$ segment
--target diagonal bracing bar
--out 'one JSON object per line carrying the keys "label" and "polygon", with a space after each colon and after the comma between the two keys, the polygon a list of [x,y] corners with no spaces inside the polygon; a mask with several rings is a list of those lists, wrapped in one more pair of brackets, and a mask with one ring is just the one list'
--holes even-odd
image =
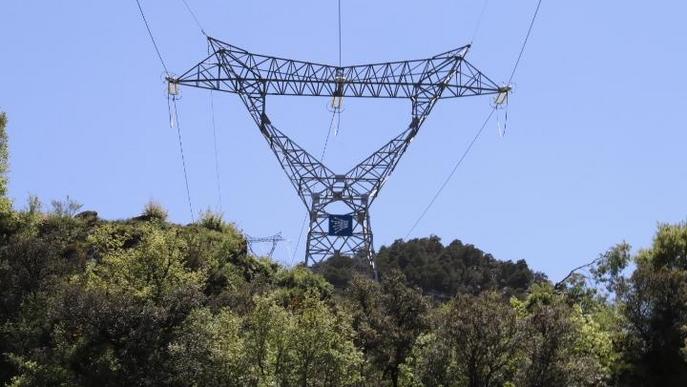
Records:
{"label": "diagonal bracing bar", "polygon": [[[363,255],[374,266],[373,236],[370,227],[369,208],[438,100],[445,98],[509,93],[510,87],[500,87],[465,60],[469,45],[425,59],[340,67],[255,54],[212,38],[208,38],[212,54],[178,78],[169,78],[170,90],[176,90],[177,84],[238,94],[241,98],[309,212],[310,225],[307,240],[305,264],[318,263],[333,255]],[[266,98],[271,95],[391,98],[408,98],[412,105],[411,119],[406,129],[346,173],[336,174],[273,125],[266,112]],[[347,210],[334,215],[330,209],[336,204],[343,204]]]}

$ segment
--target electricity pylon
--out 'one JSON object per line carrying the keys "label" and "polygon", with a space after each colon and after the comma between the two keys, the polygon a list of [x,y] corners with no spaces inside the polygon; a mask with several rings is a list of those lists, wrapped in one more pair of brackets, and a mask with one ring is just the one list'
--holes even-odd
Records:
{"label": "electricity pylon", "polygon": [[[373,236],[370,225],[369,208],[436,103],[439,99],[490,94],[506,95],[511,91],[509,86],[498,86],[465,59],[470,45],[442,53],[427,59],[349,66],[334,66],[255,54],[213,38],[208,38],[211,54],[179,77],[168,77],[170,93],[177,94],[179,85],[233,93],[239,95],[308,211],[310,225],[307,238],[305,264],[318,263],[333,255],[350,255],[361,254],[368,259],[374,271]],[[323,96],[340,99],[348,97],[401,98],[410,100],[412,107],[410,123],[406,129],[350,170],[342,174],[335,173],[273,125],[266,112],[266,98],[270,95],[307,96]],[[348,212],[335,214],[327,209],[337,203],[344,203]]]}
{"label": "electricity pylon", "polygon": [[271,243],[271,247],[267,257],[272,258],[274,252],[279,242],[285,241],[281,233],[281,232],[274,235],[266,237],[253,237],[246,234],[246,239],[248,243],[248,247],[251,252],[254,256],[258,256],[253,249],[253,244],[260,243]]}

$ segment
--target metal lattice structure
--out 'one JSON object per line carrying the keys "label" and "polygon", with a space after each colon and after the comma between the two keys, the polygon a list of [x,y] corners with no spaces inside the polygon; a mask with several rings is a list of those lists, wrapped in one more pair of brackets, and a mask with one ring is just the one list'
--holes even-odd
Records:
{"label": "metal lattice structure", "polygon": [[[508,95],[510,87],[501,87],[487,77],[465,59],[470,46],[465,46],[425,59],[350,66],[334,66],[255,54],[213,38],[208,38],[211,54],[178,78],[169,78],[170,92],[175,94],[179,85],[227,92],[239,95],[308,211],[310,225],[306,244],[305,264],[318,263],[335,254],[348,255],[363,254],[374,268],[373,236],[370,224],[369,208],[436,103],[439,99],[492,94]],[[269,95],[344,97],[399,98],[410,99],[412,107],[410,122],[407,128],[353,168],[342,174],[337,174],[275,127],[266,113],[266,100]],[[343,203],[349,211],[343,214],[332,214],[327,209],[336,203]]]}
{"label": "metal lattice structure", "polygon": [[268,254],[266,255],[271,258],[272,258],[274,252],[279,242],[285,241],[285,240],[280,232],[274,235],[266,237],[253,237],[249,235],[246,235],[246,239],[248,243],[248,247],[251,252],[254,256],[258,256],[253,249],[253,244],[264,243],[272,243]]}

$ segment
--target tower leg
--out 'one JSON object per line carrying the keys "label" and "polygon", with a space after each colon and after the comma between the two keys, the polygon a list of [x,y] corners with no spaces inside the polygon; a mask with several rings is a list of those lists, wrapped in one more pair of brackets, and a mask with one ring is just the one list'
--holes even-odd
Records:
{"label": "tower leg", "polygon": [[[375,280],[377,277],[377,271],[374,259],[373,236],[370,225],[369,213],[367,208],[342,215],[332,214],[323,208],[316,206],[310,213],[310,225],[307,237],[305,262],[306,266],[310,264],[318,264],[325,261],[332,256],[338,255],[361,258],[368,262]],[[349,206],[355,201],[344,198],[340,200]]]}
{"label": "tower leg", "polygon": [[[307,238],[305,262],[306,266],[320,263],[332,256],[339,255],[354,257],[364,257],[369,263],[375,278],[377,278],[377,268],[374,261],[373,240],[369,217],[369,208],[387,179],[396,166],[436,101],[436,97],[429,98],[417,96],[412,99],[413,117],[407,129],[392,139],[344,175],[338,175],[272,125],[265,111],[265,93],[257,83],[256,90],[247,90],[240,94],[250,113],[309,212],[310,224]],[[338,207],[337,213],[331,207]]]}

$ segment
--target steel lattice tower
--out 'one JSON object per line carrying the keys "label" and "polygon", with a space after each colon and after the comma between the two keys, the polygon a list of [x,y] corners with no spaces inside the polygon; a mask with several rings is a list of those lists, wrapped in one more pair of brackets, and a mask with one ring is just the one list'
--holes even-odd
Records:
{"label": "steel lattice tower", "polygon": [[[179,77],[168,77],[170,93],[176,94],[180,85],[238,94],[263,135],[308,211],[310,225],[306,244],[305,264],[318,263],[333,255],[362,255],[368,259],[374,270],[373,236],[370,224],[369,208],[436,103],[439,99],[490,94],[508,95],[510,87],[500,87],[468,62],[465,58],[470,46],[466,46],[439,54],[427,59],[349,66],[333,66],[255,54],[213,38],[208,38],[211,54]],[[410,100],[412,107],[410,122],[406,129],[350,170],[342,174],[335,173],[273,125],[267,115],[266,100],[268,95],[348,97],[401,98]],[[327,210],[333,203],[344,203],[349,212],[333,215]]]}
{"label": "steel lattice tower", "polygon": [[249,235],[245,235],[247,240],[249,249],[253,255],[257,255],[253,249],[253,244],[260,243],[271,243],[271,247],[267,256],[271,258],[277,246],[277,243],[285,241],[285,240],[280,232],[274,235],[266,237],[253,237]]}

